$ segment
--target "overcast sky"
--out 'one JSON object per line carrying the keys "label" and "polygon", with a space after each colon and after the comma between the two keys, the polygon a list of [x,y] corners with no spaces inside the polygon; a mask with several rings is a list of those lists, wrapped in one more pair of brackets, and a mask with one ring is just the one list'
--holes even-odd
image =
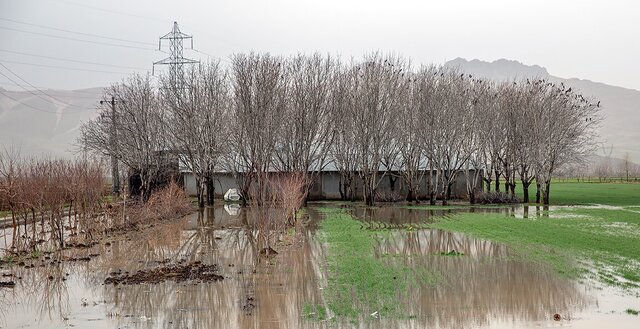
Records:
{"label": "overcast sky", "polygon": [[[121,79],[134,68],[139,72],[150,71],[152,63],[168,55],[156,50],[159,36],[170,31],[173,21],[177,20],[182,31],[193,35],[194,47],[201,52],[185,51],[186,58],[207,59],[206,54],[228,60],[230,54],[252,50],[280,54],[317,51],[341,55],[346,58],[375,50],[390,51],[410,57],[413,63],[441,63],[459,57],[492,61],[505,58],[546,67],[550,74],[565,78],[576,77],[640,90],[640,5],[635,1],[463,1],[289,0],[180,1],[114,0],[0,0],[0,62],[32,84],[40,88],[73,89],[104,86]],[[18,90],[9,80],[0,74],[0,88]],[[80,62],[95,62],[103,65],[84,64]],[[137,43],[119,41],[114,39],[132,40]],[[126,45],[130,47],[119,47],[106,44]],[[61,30],[84,33],[89,35],[65,32]],[[59,58],[65,61],[31,55]],[[3,67],[0,72],[8,74]]]}

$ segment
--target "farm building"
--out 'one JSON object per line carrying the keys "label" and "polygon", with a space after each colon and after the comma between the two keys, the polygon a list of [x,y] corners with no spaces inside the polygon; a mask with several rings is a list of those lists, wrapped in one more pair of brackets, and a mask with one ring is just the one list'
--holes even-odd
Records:
{"label": "farm building", "polygon": [[[322,170],[310,189],[309,200],[337,200],[341,199],[341,189],[342,185],[340,172],[336,170]],[[381,181],[377,190],[378,198],[384,201],[400,200],[405,198],[408,193],[407,187],[399,172],[393,171],[385,173],[385,177]],[[216,197],[222,197],[227,190],[239,188],[233,173],[229,172],[217,172],[214,176],[214,185]],[[452,198],[467,198],[466,188],[467,178],[463,172],[459,172],[452,188]],[[184,187],[186,192],[190,195],[196,195],[196,182],[193,174],[187,171],[183,171]],[[363,195],[362,181],[356,174],[355,180],[352,184],[356,198],[362,199]],[[427,183],[427,175],[430,174],[426,172],[421,182],[419,198],[426,199]],[[482,184],[480,180],[477,185],[478,192],[481,190]],[[384,172],[380,172],[381,178]]]}

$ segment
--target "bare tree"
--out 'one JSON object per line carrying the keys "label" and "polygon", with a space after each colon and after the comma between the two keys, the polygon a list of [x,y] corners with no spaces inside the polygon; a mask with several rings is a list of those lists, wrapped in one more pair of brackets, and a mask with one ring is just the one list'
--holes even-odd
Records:
{"label": "bare tree", "polygon": [[[167,167],[170,158],[167,153],[169,146],[166,131],[166,113],[159,105],[157,91],[153,88],[149,75],[143,76],[135,74],[121,83],[112,85],[106,92],[106,96],[118,98],[118,104],[116,108],[115,123],[108,111],[102,110],[98,119],[83,124],[80,129],[79,143],[84,150],[92,151],[104,155],[115,155],[118,160],[130,168],[131,173],[140,178],[140,190],[144,201],[148,200],[154,187]],[[111,139],[112,125],[116,125],[117,138]]]}
{"label": "bare tree", "polygon": [[[402,174],[408,189],[407,201],[413,201],[417,199],[424,176],[429,172],[427,179],[431,182],[432,177],[428,165],[432,148],[433,122],[433,117],[431,113],[435,108],[434,102],[436,97],[435,89],[437,84],[438,68],[431,66],[422,66],[417,72],[411,75],[405,102],[399,115],[400,156],[402,160]],[[432,183],[428,186],[428,193],[433,203],[436,190],[431,189]]]}
{"label": "bare tree", "polygon": [[468,79],[464,75],[454,70],[447,70],[441,74],[437,92],[442,94],[437,98],[441,102],[438,110],[434,111],[434,126],[437,130],[434,135],[433,154],[432,159],[437,168],[441,173],[441,188],[442,204],[446,205],[451,195],[451,188],[459,173],[475,150],[474,133],[472,135],[473,117],[471,90]]}
{"label": "bare tree", "polygon": [[442,131],[440,127],[439,118],[446,95],[443,91],[444,86],[441,81],[445,75],[445,69],[441,67],[431,69],[423,67],[419,72],[416,78],[417,82],[416,90],[414,90],[413,102],[418,114],[418,121],[422,128],[418,130],[419,144],[423,154],[426,159],[427,179],[427,192],[431,205],[435,205],[436,199],[440,184],[441,172],[439,169],[441,153],[437,147],[442,141]]}
{"label": "bare tree", "polygon": [[486,170],[487,158],[487,135],[490,134],[491,124],[486,113],[491,113],[496,106],[495,98],[492,95],[494,91],[494,86],[490,82],[470,77],[469,83],[471,90],[471,114],[470,125],[468,126],[470,139],[469,137],[463,147],[469,151],[469,156],[464,168],[467,192],[470,204],[475,204],[476,200],[476,193],[483,181],[483,177]]}
{"label": "bare tree", "polygon": [[[233,129],[230,135],[232,147],[231,151],[227,158],[227,167],[232,169],[238,180],[242,194],[247,197],[252,183],[259,184],[252,190],[259,194],[265,192],[268,172],[274,168],[273,163],[278,138],[281,132],[283,117],[286,109],[284,101],[287,91],[283,59],[266,54],[251,53],[247,55],[235,55],[232,60],[233,101],[232,114]],[[255,200],[262,200],[261,196],[256,196]]]}
{"label": "bare tree", "polygon": [[341,69],[337,75],[332,90],[330,103],[331,108],[330,125],[333,129],[333,142],[329,151],[330,156],[333,164],[340,174],[339,190],[342,200],[355,200],[356,177],[358,169],[358,148],[355,140],[356,133],[354,122],[357,111],[352,105],[354,98],[350,97],[349,74]]}
{"label": "bare tree", "polygon": [[631,168],[631,165],[630,156],[629,152],[625,152],[622,161],[620,165],[621,177],[626,177],[626,181],[628,182],[629,180],[629,176]]}
{"label": "bare tree", "polygon": [[282,127],[275,153],[275,168],[281,171],[298,173],[302,174],[305,187],[304,197],[306,198],[310,187],[326,164],[328,151],[333,141],[333,131],[330,120],[331,116],[331,99],[339,63],[329,56],[324,57],[316,53],[310,56],[298,55],[286,60],[286,77],[288,81],[286,109],[282,117]]}
{"label": "bare tree", "polygon": [[206,189],[206,205],[213,205],[214,195],[214,187],[213,174],[223,155],[227,151],[229,112],[229,88],[227,72],[220,66],[219,62],[212,62],[193,66],[186,70],[184,80],[184,89],[178,89],[169,76],[163,76],[161,92],[162,102],[168,109],[167,126],[171,136],[170,142],[174,151],[178,152],[181,161],[194,176],[195,180],[199,206],[204,207],[205,202],[204,193]]}
{"label": "bare tree", "polygon": [[348,74],[350,85],[350,95],[353,107],[356,111],[354,118],[355,140],[358,151],[359,172],[363,183],[365,203],[369,205],[374,205],[377,189],[381,179],[379,172],[385,146],[390,140],[395,117],[400,106],[401,94],[406,91],[406,80],[404,75],[408,73],[408,66],[404,59],[394,56],[385,56],[375,53],[364,57],[364,61],[353,66]]}
{"label": "bare tree", "polygon": [[565,164],[580,161],[588,154],[593,151],[596,132],[595,129],[598,125],[600,120],[599,113],[599,104],[578,94],[570,88],[566,88],[563,84],[556,85],[545,80],[540,80],[535,82],[540,88],[538,99],[541,112],[536,122],[537,137],[540,141],[541,150],[538,154],[534,163],[536,174],[536,179],[539,184],[543,204],[549,204],[551,179],[555,170]]}

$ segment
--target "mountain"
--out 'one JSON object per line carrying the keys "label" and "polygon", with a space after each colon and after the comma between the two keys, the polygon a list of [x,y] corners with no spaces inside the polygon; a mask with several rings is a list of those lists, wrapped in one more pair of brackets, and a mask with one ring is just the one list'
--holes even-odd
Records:
{"label": "mountain", "polygon": [[598,153],[607,154],[612,149],[611,155],[622,159],[627,152],[633,161],[640,161],[640,91],[587,80],[572,78],[568,79],[550,75],[545,68],[535,65],[526,65],[517,61],[502,59],[491,62],[476,60],[467,60],[460,57],[445,63],[445,66],[457,68],[466,73],[476,76],[498,81],[506,81],[527,78],[547,78],[551,81],[564,84],[573,88],[586,97],[593,97],[601,102],[601,114],[603,118],[599,133],[599,141],[602,146]]}
{"label": "mountain", "polygon": [[80,124],[96,117],[96,106],[102,95],[102,88],[74,90],[10,91],[0,88],[0,148],[18,148],[23,156],[48,156],[69,158],[73,156],[75,150],[73,145],[79,133]]}

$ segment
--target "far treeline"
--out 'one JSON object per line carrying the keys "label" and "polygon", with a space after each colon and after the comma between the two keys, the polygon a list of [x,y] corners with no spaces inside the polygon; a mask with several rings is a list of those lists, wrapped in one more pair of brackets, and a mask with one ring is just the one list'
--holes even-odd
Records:
{"label": "far treeline", "polygon": [[[79,143],[85,150],[115,157],[131,171],[140,174],[143,198],[148,198],[167,161],[158,151],[174,151],[195,177],[200,205],[213,202],[213,174],[217,171],[232,171],[244,196],[260,192],[272,173],[303,175],[305,195],[322,169],[331,163],[341,174],[341,191],[345,199],[352,199],[356,177],[363,181],[364,202],[374,205],[378,184],[391,171],[400,172],[408,190],[407,201],[413,201],[419,193],[428,195],[433,205],[438,197],[446,204],[457,175],[466,175],[469,202],[476,203],[481,181],[488,192],[515,195],[516,184],[521,183],[525,202],[529,202],[529,186],[536,183],[536,202],[549,203],[551,177],[559,168],[577,161],[592,151],[599,121],[599,102],[582,96],[571,88],[541,79],[497,83],[462,73],[455,69],[432,65],[412,67],[409,60],[400,56],[372,53],[359,60],[342,61],[338,58],[316,54],[285,57],[256,53],[234,55],[228,68],[216,62],[185,67],[182,75],[164,75],[155,84],[149,76],[134,75],[108,89],[105,95],[117,99],[114,115],[106,107],[99,118],[82,125]],[[420,185],[427,186],[427,191],[420,191]],[[424,172],[434,170],[433,176]]]}

